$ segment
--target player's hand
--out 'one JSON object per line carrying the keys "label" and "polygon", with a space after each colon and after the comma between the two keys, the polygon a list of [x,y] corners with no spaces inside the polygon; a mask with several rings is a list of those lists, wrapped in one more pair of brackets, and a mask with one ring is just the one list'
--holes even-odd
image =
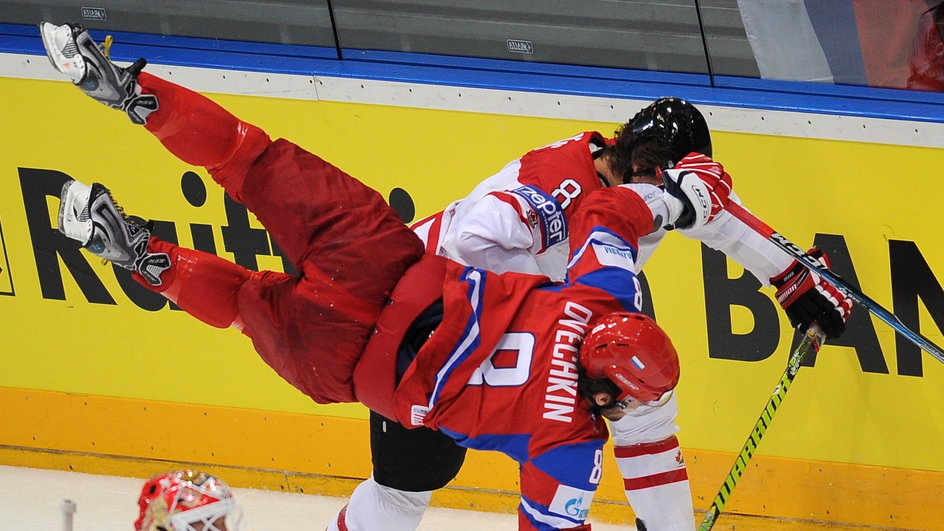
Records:
{"label": "player's hand", "polygon": [[705,224],[711,216],[711,206],[710,191],[702,180],[697,177],[694,173],[682,170],[670,169],[661,172],[664,192],[663,199],[668,210],[668,218],[664,226],[665,230],[698,228]]}
{"label": "player's hand", "polygon": [[703,154],[693,152],[684,157],[675,165],[674,169],[687,171],[692,173],[702,180],[710,193],[711,201],[711,211],[708,221],[714,218],[728,203],[730,194],[732,190],[732,181],[730,176],[724,169],[722,165]]}
{"label": "player's hand", "polygon": [[[795,260],[785,271],[770,279],[771,284],[777,288],[776,297],[788,316],[792,326],[799,327],[800,332],[805,332],[813,322],[817,323],[829,339],[837,338],[843,333],[846,321],[851,313],[853,301],[833,286],[823,280],[820,276]],[[821,262],[824,266],[829,267],[826,255],[814,247],[807,254]]]}

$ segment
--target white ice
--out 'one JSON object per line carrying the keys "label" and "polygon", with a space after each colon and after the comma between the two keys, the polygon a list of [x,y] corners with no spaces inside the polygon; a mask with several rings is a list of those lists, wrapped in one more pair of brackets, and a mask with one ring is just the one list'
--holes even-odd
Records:
{"label": "white ice", "polygon": [[[62,531],[63,521],[60,505],[66,498],[76,503],[76,510],[72,520],[73,531],[130,531],[137,516],[137,497],[144,482],[143,479],[95,475],[73,472],[5,466],[0,465],[0,531]],[[294,530],[321,531],[345,503],[346,499],[284,492],[236,488],[234,493],[242,507],[251,531],[290,531]],[[479,512],[432,507],[426,512],[419,531],[480,531],[484,529],[496,531],[511,531],[517,528],[516,515]],[[618,526],[593,523],[593,531],[633,530],[633,526]]]}

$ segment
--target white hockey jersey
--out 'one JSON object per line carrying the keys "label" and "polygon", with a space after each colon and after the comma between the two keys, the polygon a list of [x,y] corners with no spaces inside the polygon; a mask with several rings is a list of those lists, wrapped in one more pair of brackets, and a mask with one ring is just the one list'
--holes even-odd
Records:
{"label": "white hockey jersey", "polygon": [[[605,185],[593,165],[593,154],[609,141],[597,132],[585,132],[531,151],[477,185],[469,195],[450,204],[443,211],[415,223],[412,228],[425,242],[428,250],[464,264],[499,272],[513,271],[548,275],[553,280],[564,280],[569,244],[567,221],[588,192]],[[787,268],[793,262],[789,256],[725,211],[721,212],[701,228],[680,232],[726,254],[748,270],[765,285],[769,285],[769,279]],[[640,239],[637,273],[641,270],[667,231],[655,226],[653,232]],[[647,184],[625,184],[651,205],[661,201],[662,188]],[[730,200],[741,202],[733,192]]]}

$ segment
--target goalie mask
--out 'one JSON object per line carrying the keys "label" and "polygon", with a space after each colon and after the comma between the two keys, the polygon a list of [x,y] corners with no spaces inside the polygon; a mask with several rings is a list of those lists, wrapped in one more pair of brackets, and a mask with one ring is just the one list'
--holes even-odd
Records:
{"label": "goalie mask", "polygon": [[241,512],[227,484],[215,476],[191,470],[176,470],[152,478],[145,483],[139,499],[139,516],[134,525],[136,531],[237,531],[241,529]]}
{"label": "goalie mask", "polygon": [[598,380],[605,378],[617,387],[614,399],[618,402],[634,400],[644,403],[660,403],[668,399],[679,380],[679,360],[675,349],[666,333],[647,315],[635,313],[611,313],[601,318],[585,337],[580,350],[580,364],[588,378]]}
{"label": "goalie mask", "polygon": [[671,153],[673,165],[691,152],[701,153],[711,157],[712,147],[709,129],[703,116],[693,105],[679,98],[660,98],[637,113],[628,124],[629,130],[636,135],[636,142],[639,143],[655,139]]}

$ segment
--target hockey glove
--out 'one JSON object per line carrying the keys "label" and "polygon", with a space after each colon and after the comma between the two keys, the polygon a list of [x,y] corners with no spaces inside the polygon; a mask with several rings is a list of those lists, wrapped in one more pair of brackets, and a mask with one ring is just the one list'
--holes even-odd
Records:
{"label": "hockey glove", "polygon": [[669,230],[678,229],[690,229],[699,228],[709,221],[727,205],[731,187],[731,179],[720,164],[701,154],[691,153],[680,161],[674,168],[662,171],[662,177],[665,191],[670,197],[665,200],[669,208],[670,222],[664,227]]}
{"label": "hockey glove", "polygon": [[662,172],[662,176],[664,184],[664,201],[668,210],[668,223],[663,227],[667,230],[697,228],[705,224],[711,215],[710,191],[700,179],[693,173],[683,170],[670,169]]}
{"label": "hockey glove", "polygon": [[730,175],[726,172],[721,164],[714,161],[709,157],[703,154],[693,152],[683,158],[673,167],[677,170],[685,170],[694,174],[703,181],[710,194],[711,204],[711,212],[708,221],[712,219],[727,205],[732,188],[732,181]]}
{"label": "hockey glove", "polygon": [[[792,326],[797,327],[804,333],[813,322],[817,323],[829,339],[837,338],[843,333],[846,321],[851,313],[853,301],[825,280],[795,260],[785,271],[770,279],[771,284],[777,288],[776,297],[788,316]],[[827,256],[815,247],[806,254],[816,259],[825,266],[829,266]]]}

